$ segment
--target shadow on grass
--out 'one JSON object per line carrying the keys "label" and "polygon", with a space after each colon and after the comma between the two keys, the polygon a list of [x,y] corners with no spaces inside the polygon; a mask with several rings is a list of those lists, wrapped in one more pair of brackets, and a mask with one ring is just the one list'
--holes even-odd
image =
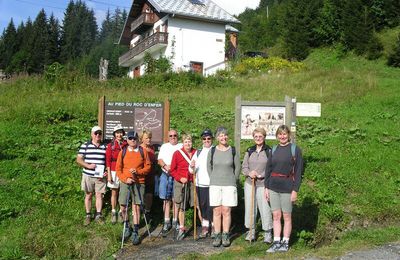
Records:
{"label": "shadow on grass", "polygon": [[301,241],[307,244],[311,242],[313,238],[313,234],[314,234],[317,227],[319,212],[319,206],[315,203],[311,197],[305,197],[300,205],[294,205],[292,215],[293,227],[291,237],[291,242],[294,244]]}

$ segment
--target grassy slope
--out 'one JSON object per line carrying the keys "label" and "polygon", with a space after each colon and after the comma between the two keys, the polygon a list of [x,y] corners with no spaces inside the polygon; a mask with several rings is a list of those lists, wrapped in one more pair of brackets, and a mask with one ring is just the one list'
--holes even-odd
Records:
{"label": "grassy slope", "polygon": [[[134,81],[118,80],[103,84],[78,77],[69,77],[60,83],[50,86],[41,79],[33,78],[0,85],[0,169],[0,256],[6,258],[37,257],[64,258],[95,258],[108,256],[117,249],[120,226],[94,226],[89,229],[82,228],[83,213],[83,193],[79,191],[80,170],[74,163],[77,146],[88,137],[88,130],[96,122],[97,110],[97,98],[104,95],[110,100],[155,101],[169,97],[171,101],[171,125],[180,130],[198,134],[205,126],[213,128],[223,123],[233,130],[234,120],[234,96],[241,94],[243,100],[258,100],[281,101],[285,95],[296,96],[299,102],[322,102],[322,117],[315,119],[300,118],[299,123],[299,143],[306,157],[307,165],[295,218],[292,257],[312,253],[327,256],[339,249],[345,250],[357,240],[359,245],[380,243],[397,239],[395,235],[399,230],[398,222],[400,218],[399,195],[399,143],[400,69],[387,68],[382,62],[371,62],[358,58],[350,57],[340,61],[332,50],[318,50],[307,59],[308,70],[297,74],[277,73],[234,79],[214,88],[210,83],[194,88],[171,91],[154,87],[138,87]],[[231,252],[219,257],[233,256],[262,255],[266,247],[258,243],[249,249],[240,237]],[[314,246],[318,246],[319,250],[310,250]]]}

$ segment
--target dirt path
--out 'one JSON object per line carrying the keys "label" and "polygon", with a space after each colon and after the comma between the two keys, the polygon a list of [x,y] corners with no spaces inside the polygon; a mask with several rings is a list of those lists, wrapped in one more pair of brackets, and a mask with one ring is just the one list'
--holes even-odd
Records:
{"label": "dirt path", "polygon": [[[190,233],[183,241],[176,241],[173,239],[174,233],[172,230],[165,239],[159,236],[161,225],[151,232],[151,239],[147,236],[143,238],[140,246],[133,246],[130,240],[126,242],[126,244],[123,249],[116,253],[115,258],[120,260],[137,259],[175,259],[179,256],[192,253],[199,253],[204,256],[206,256],[224,251],[224,247],[215,248],[211,245],[212,239],[208,238],[195,241],[193,239],[193,233]],[[400,260],[400,242],[398,242],[374,248],[354,251],[338,257],[334,257],[335,260],[354,260],[358,259],[373,260]],[[314,257],[310,257],[306,258],[301,258],[307,260],[319,260],[322,258]],[[147,230],[141,229],[139,233],[141,234],[145,234]]]}
{"label": "dirt path", "polygon": [[[130,241],[126,241],[126,246],[116,254],[116,259],[124,260],[125,259],[174,259],[181,255],[193,252],[198,252],[205,256],[224,251],[224,247],[214,248],[211,244],[213,239],[207,238],[194,241],[192,232],[191,231],[183,241],[176,241],[173,238],[175,233],[171,230],[166,238],[162,238],[159,234],[162,227],[161,225],[151,232],[151,239],[147,236],[143,238],[140,246],[133,246]],[[141,229],[139,234],[145,234],[147,230]]]}

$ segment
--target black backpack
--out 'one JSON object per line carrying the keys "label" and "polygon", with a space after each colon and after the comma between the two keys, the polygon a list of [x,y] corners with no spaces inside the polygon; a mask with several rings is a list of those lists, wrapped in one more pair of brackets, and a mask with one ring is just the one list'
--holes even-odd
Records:
{"label": "black backpack", "polygon": [[[262,148],[260,152],[263,151],[266,153],[267,158],[271,157],[270,156],[271,151],[271,147],[264,143]],[[256,145],[254,145],[250,147],[247,150],[248,156],[250,157],[252,153],[256,151]]]}

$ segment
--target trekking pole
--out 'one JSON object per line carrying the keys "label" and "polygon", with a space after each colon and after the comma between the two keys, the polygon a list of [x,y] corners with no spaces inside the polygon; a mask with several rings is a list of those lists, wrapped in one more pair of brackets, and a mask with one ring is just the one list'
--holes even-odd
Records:
{"label": "trekking pole", "polygon": [[193,223],[194,227],[194,232],[193,237],[195,241],[197,238],[197,205],[197,199],[196,182],[196,174],[197,173],[193,172],[193,180],[194,196],[193,200],[194,204],[194,219]]}
{"label": "trekking pole", "polygon": [[124,219],[124,222],[122,234],[121,249],[123,248],[125,237],[124,238],[126,226],[129,218],[128,216],[129,202],[130,194],[131,190],[129,187],[126,200],[126,207]]}
{"label": "trekking pole", "polygon": [[139,197],[140,201],[140,207],[143,212],[143,216],[145,221],[146,228],[149,236],[149,238],[151,238],[151,234],[149,229],[147,220],[144,208],[143,200],[141,195],[140,188],[141,187],[137,187],[141,185],[137,183],[136,183],[136,185],[135,185],[138,192]]}
{"label": "trekking pole", "polygon": [[250,245],[252,242],[253,238],[253,234],[254,216],[254,202],[255,184],[255,178],[252,178],[252,183],[251,200],[251,204],[250,221]]}

